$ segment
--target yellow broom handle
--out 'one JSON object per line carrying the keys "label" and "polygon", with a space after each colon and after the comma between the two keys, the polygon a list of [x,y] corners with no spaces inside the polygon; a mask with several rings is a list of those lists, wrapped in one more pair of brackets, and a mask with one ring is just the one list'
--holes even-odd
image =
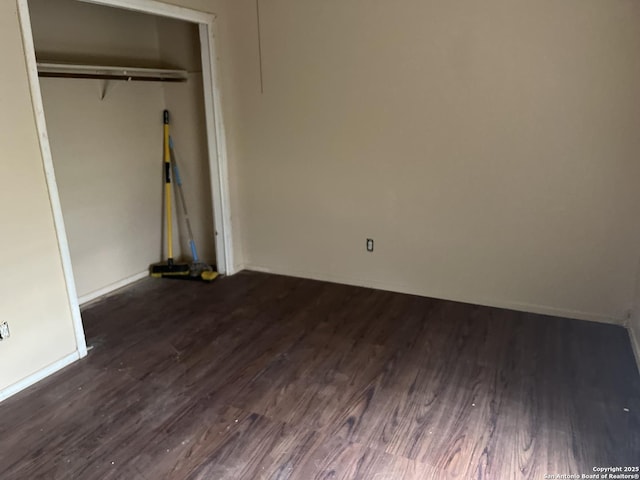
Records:
{"label": "yellow broom handle", "polygon": [[164,156],[165,178],[165,204],[167,228],[167,238],[168,262],[170,265],[173,261],[173,249],[172,226],[171,190],[171,172],[170,155],[169,132],[169,114],[168,110],[164,110]]}

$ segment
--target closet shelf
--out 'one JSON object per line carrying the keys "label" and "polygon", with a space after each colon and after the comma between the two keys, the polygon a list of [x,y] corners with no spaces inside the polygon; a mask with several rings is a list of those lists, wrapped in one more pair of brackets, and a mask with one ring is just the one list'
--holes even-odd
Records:
{"label": "closet shelf", "polygon": [[146,68],[114,66],[86,65],[45,62],[37,62],[38,71],[39,77],[94,79],[131,81],[181,82],[186,82],[188,78],[188,73],[184,70]]}

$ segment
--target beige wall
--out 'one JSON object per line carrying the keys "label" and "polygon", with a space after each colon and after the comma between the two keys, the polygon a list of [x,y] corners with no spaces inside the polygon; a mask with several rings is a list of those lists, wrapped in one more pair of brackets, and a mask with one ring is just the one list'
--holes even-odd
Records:
{"label": "beige wall", "polygon": [[3,184],[0,190],[0,250],[4,253],[0,271],[0,321],[9,321],[11,337],[0,343],[0,359],[3,367],[0,371],[0,391],[9,386],[74,352],[76,348],[71,317],[51,209],[48,196],[31,101],[16,6],[14,2],[0,2],[0,42],[3,66],[0,71],[0,142],[2,149],[0,164],[3,174]]}
{"label": "beige wall", "polygon": [[[243,238],[247,265],[272,271],[360,284],[425,295],[577,317],[622,322],[631,306],[640,242],[639,204],[640,112],[640,3],[628,1],[571,0],[522,3],[494,0],[488,2],[410,1],[395,2],[274,0],[261,3],[265,94],[246,107],[242,135]],[[365,253],[366,237],[376,239],[376,253]]]}
{"label": "beige wall", "polygon": [[[163,84],[158,83],[124,82],[109,82],[104,100],[99,99],[106,82],[97,80],[58,79],[42,78],[41,85],[50,142],[78,294],[81,298],[148,269],[149,264],[160,261],[162,253],[162,111],[165,107]],[[101,62],[129,65],[160,63],[160,55],[155,17],[117,9],[85,4],[72,0],[29,0],[36,53],[39,60],[57,59],[62,61]]]}
{"label": "beige wall", "polygon": [[78,294],[82,297],[139,273],[147,271],[150,264],[159,261],[162,256],[162,110],[165,106],[162,85],[136,83],[119,85],[107,94],[103,102],[99,100],[97,81],[74,81],[72,90],[68,79],[42,79],[41,84],[50,140]]}
{"label": "beige wall", "polygon": [[100,62],[108,65],[131,64],[138,66],[156,67],[160,57],[155,18],[151,16],[125,10],[84,3],[74,0],[29,0],[32,26],[38,59],[59,61],[67,63],[81,63]]}

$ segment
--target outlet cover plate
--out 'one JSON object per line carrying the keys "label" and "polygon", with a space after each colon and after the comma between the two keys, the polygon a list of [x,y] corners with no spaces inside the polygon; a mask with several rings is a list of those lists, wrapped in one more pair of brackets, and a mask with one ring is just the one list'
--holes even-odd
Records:
{"label": "outlet cover plate", "polygon": [[370,238],[367,238],[366,241],[366,248],[368,252],[373,252],[374,250],[374,240]]}
{"label": "outlet cover plate", "polygon": [[9,327],[7,322],[4,322],[0,323],[0,340],[3,340],[9,338],[10,334]]}

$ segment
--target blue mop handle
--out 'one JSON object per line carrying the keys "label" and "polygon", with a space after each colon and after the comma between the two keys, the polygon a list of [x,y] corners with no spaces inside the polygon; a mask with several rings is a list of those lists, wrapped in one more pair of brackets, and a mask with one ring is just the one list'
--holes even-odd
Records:
{"label": "blue mop handle", "polygon": [[193,260],[193,263],[199,263],[199,259],[196,248],[194,240],[190,239],[189,242]]}
{"label": "blue mop handle", "polygon": [[[177,186],[182,187],[182,182],[177,164],[177,163],[174,158],[173,165],[173,166],[175,177],[175,181],[177,185]],[[174,146],[172,137],[170,135],[169,140],[169,145],[171,150],[174,150]]]}
{"label": "blue mop handle", "polygon": [[[172,159],[174,174],[174,179],[176,184],[180,191],[181,197],[183,204],[188,231],[190,237],[189,240],[189,244],[193,260],[193,263],[199,263],[199,259],[195,243],[193,239],[193,235],[187,210],[186,209],[186,205],[184,205],[184,196],[182,192],[182,182],[177,163],[175,159],[175,155],[172,155]],[[170,135],[169,142],[170,150],[172,153],[175,151],[172,137]]]}

